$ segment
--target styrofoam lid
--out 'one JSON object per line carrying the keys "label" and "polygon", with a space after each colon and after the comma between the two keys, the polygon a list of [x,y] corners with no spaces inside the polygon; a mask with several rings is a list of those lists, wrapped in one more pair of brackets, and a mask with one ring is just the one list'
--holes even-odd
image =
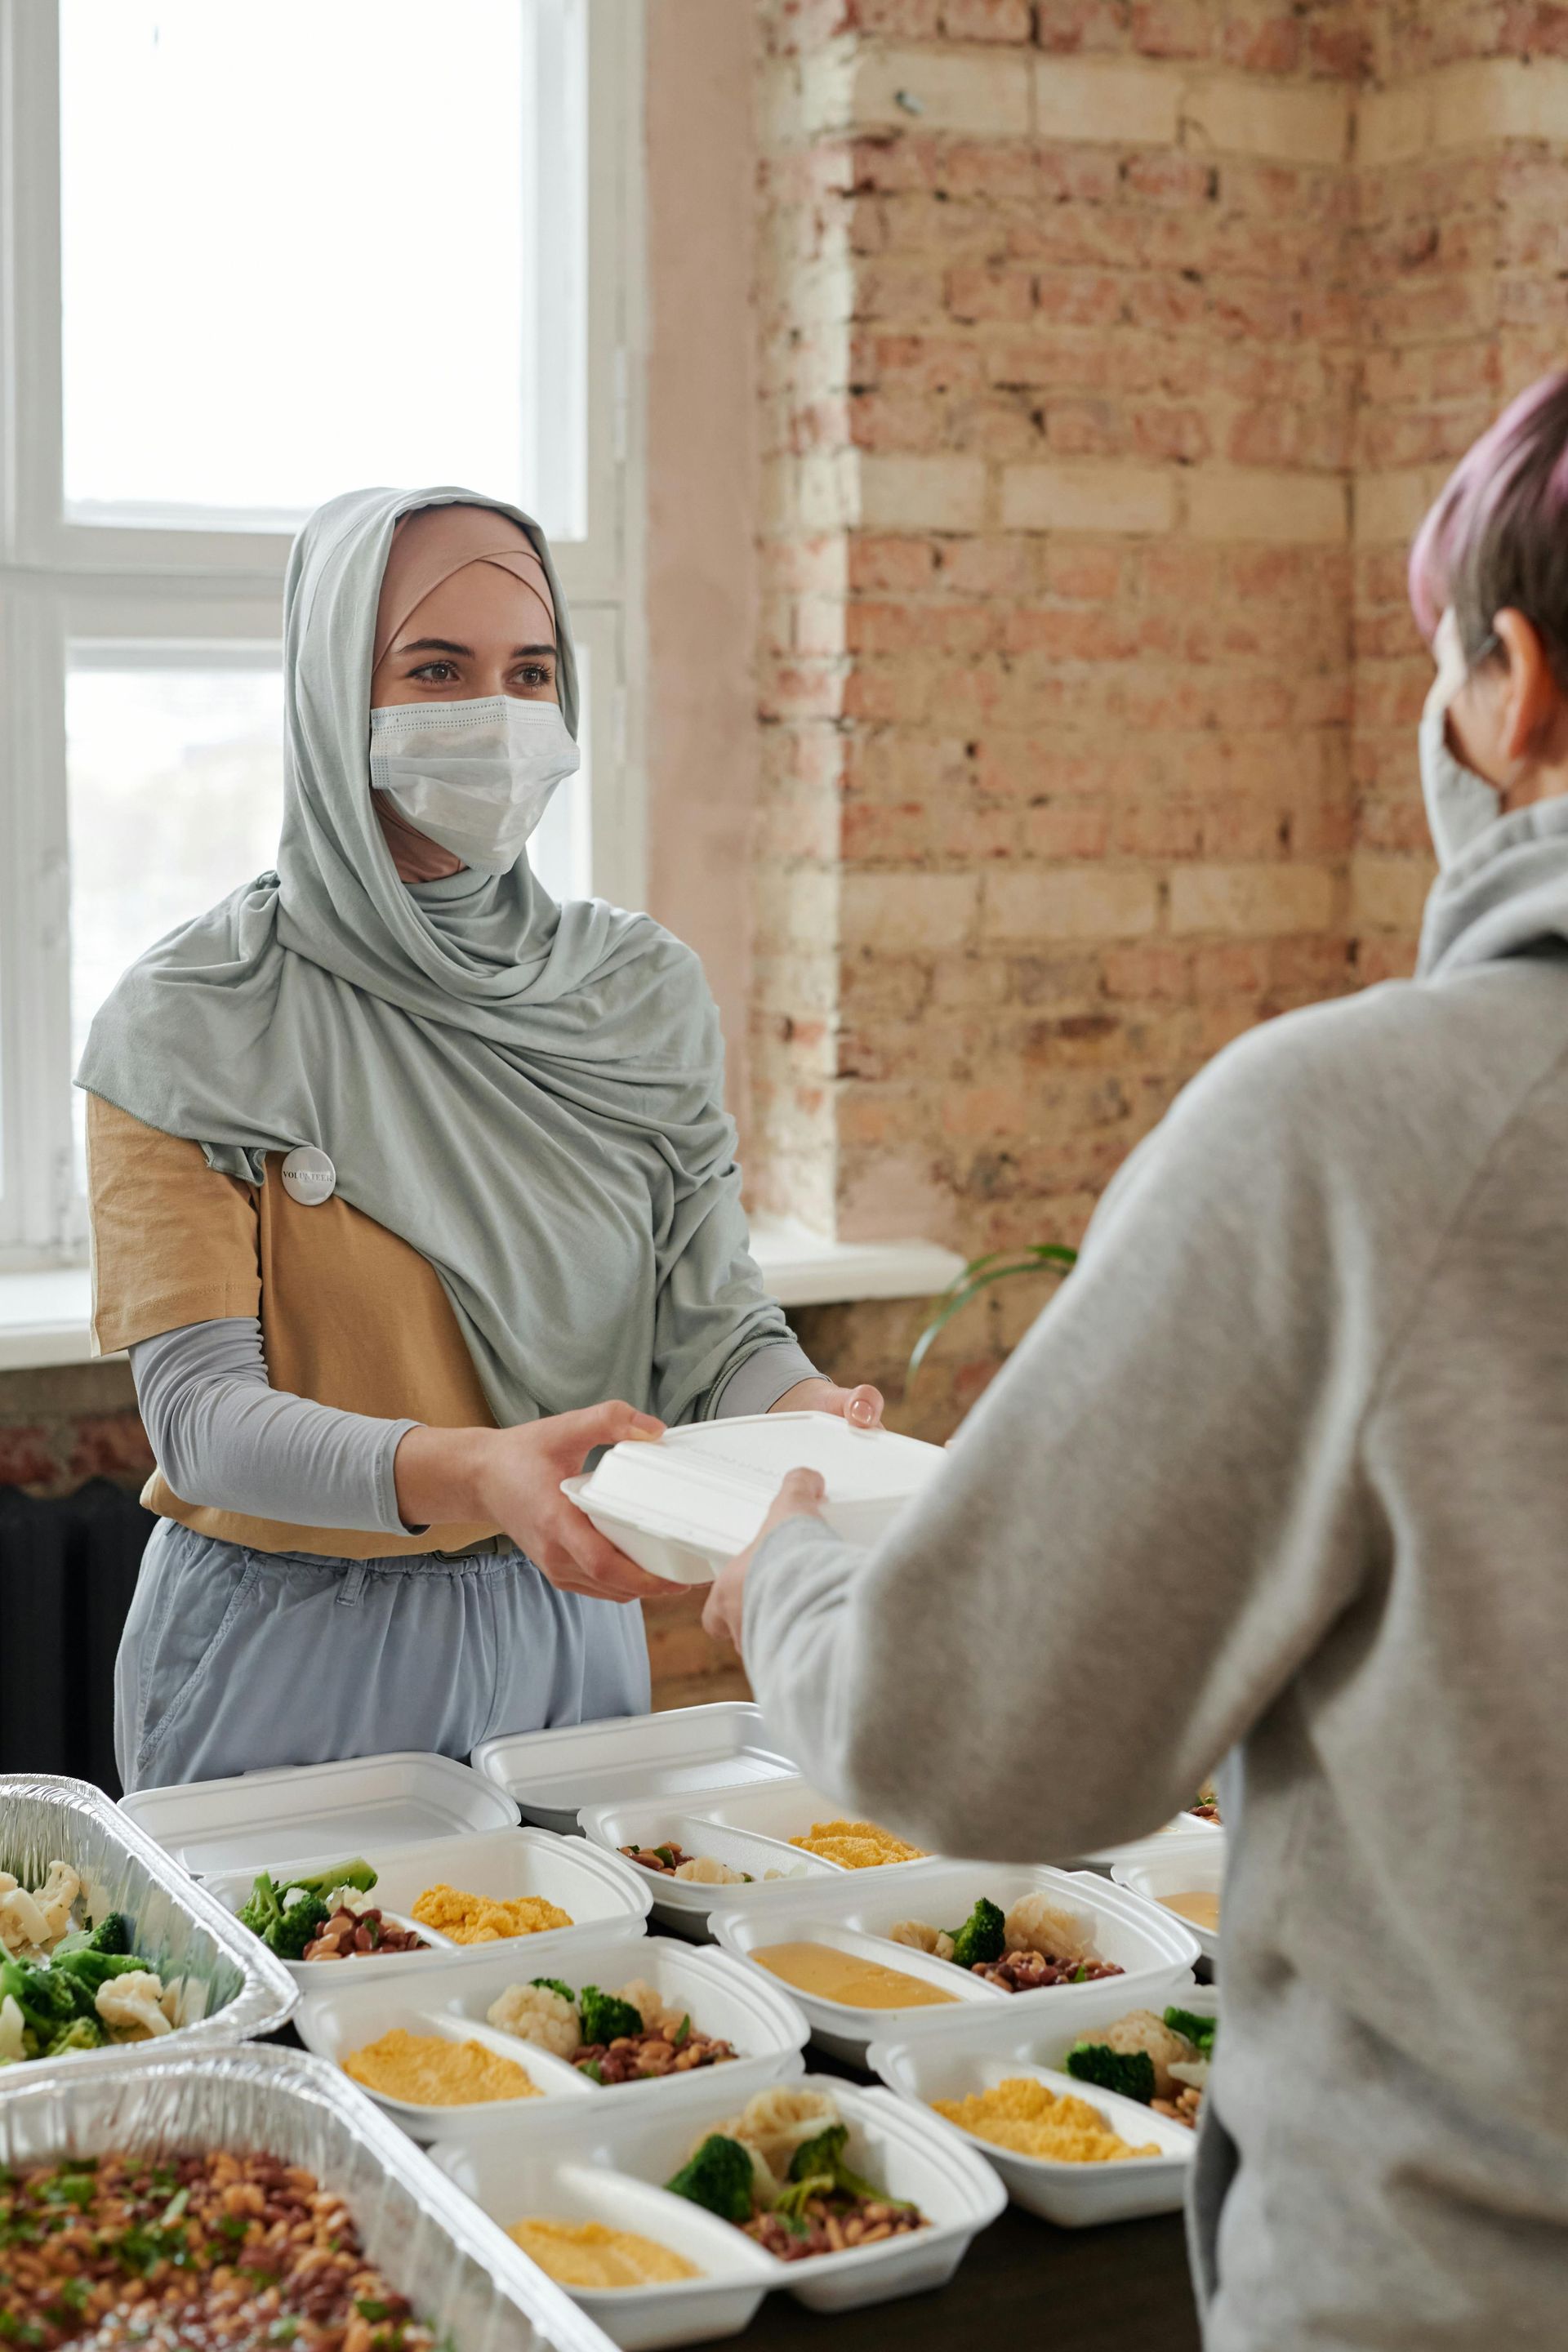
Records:
{"label": "styrofoam lid", "polygon": [[838,1416],[816,1412],[739,1417],[672,1429],[657,1442],[626,1441],[607,1450],[584,1488],[584,1497],[616,1512],[680,1530],[699,1544],[710,1538],[748,1541],[787,1472],[804,1466],[824,1477],[829,1504],[868,1503],[896,1507],[922,1486],[942,1462],[942,1449],[887,1430],[857,1430]]}

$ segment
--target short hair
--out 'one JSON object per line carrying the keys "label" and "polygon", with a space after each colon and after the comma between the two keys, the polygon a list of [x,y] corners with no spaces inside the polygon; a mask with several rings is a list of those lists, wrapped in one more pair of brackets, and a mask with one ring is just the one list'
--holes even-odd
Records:
{"label": "short hair", "polygon": [[1536,627],[1557,679],[1568,688],[1568,369],[1544,377],[1518,396],[1463,457],[1417,531],[1409,559],[1409,595],[1417,625],[1429,643],[1445,609],[1453,607],[1466,664],[1472,669],[1497,650],[1492,620],[1501,609],[1517,609]]}

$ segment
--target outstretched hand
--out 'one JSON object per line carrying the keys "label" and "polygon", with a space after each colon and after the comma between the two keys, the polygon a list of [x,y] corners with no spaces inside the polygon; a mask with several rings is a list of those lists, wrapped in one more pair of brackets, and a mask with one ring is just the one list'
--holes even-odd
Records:
{"label": "outstretched hand", "polygon": [[415,1426],[401,1438],[395,1455],[394,1474],[399,1513],[409,1529],[472,1525],[500,1528],[559,1590],[619,1601],[672,1599],[681,1588],[648,1575],[597,1532],[586,1516],[562,1492],[562,1482],[580,1472],[589,1452],[630,1439],[658,1439],[664,1424],[622,1402],[612,1402],[502,1429]]}
{"label": "outstretched hand", "polygon": [[703,1627],[712,1638],[728,1640],[738,1652],[742,1651],[745,1581],[752,1559],[771,1533],[786,1520],[803,1516],[821,1518],[821,1505],[826,1498],[826,1485],[819,1473],[805,1468],[788,1472],[752,1544],[724,1566],[711,1586],[703,1614]]}
{"label": "outstretched hand", "polygon": [[678,1588],[644,1571],[596,1530],[587,1517],[561,1490],[563,1481],[579,1473],[589,1452],[629,1439],[658,1439],[664,1423],[622,1402],[609,1402],[498,1433],[501,1442],[489,1457],[481,1489],[487,1514],[517,1539],[546,1579],[559,1590],[617,1601],[670,1598]]}

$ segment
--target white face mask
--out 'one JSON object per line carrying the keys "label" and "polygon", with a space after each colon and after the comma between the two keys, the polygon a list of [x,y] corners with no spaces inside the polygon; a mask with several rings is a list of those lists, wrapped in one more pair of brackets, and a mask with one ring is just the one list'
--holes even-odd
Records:
{"label": "white face mask", "polygon": [[1432,644],[1439,667],[1423,709],[1418,736],[1420,775],[1429,827],[1441,867],[1452,865],[1475,838],[1503,814],[1500,790],[1458,761],[1447,740],[1447,713],[1468,674],[1453,610],[1444,613]]}
{"label": "white face mask", "polygon": [[497,875],[510,870],[542,818],[555,787],[580,768],[580,749],[569,735],[559,704],[502,696],[443,704],[415,702],[371,709],[370,773],[373,789],[385,793],[391,803],[410,824],[478,870]]}

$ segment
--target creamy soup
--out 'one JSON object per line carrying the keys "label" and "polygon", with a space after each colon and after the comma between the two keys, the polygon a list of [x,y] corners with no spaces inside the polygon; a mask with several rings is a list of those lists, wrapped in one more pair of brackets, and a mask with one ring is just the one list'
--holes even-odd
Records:
{"label": "creamy soup", "polygon": [[1163,1906],[1206,1931],[1217,1932],[1219,1926],[1219,1894],[1217,1890],[1181,1890],[1158,1897]]}
{"label": "creamy soup", "polygon": [[752,1950],[751,1958],[797,1990],[851,2007],[865,2009],[899,2009],[952,2002],[957,1996],[906,1972],[820,1944],[802,1941],[783,1943]]}

